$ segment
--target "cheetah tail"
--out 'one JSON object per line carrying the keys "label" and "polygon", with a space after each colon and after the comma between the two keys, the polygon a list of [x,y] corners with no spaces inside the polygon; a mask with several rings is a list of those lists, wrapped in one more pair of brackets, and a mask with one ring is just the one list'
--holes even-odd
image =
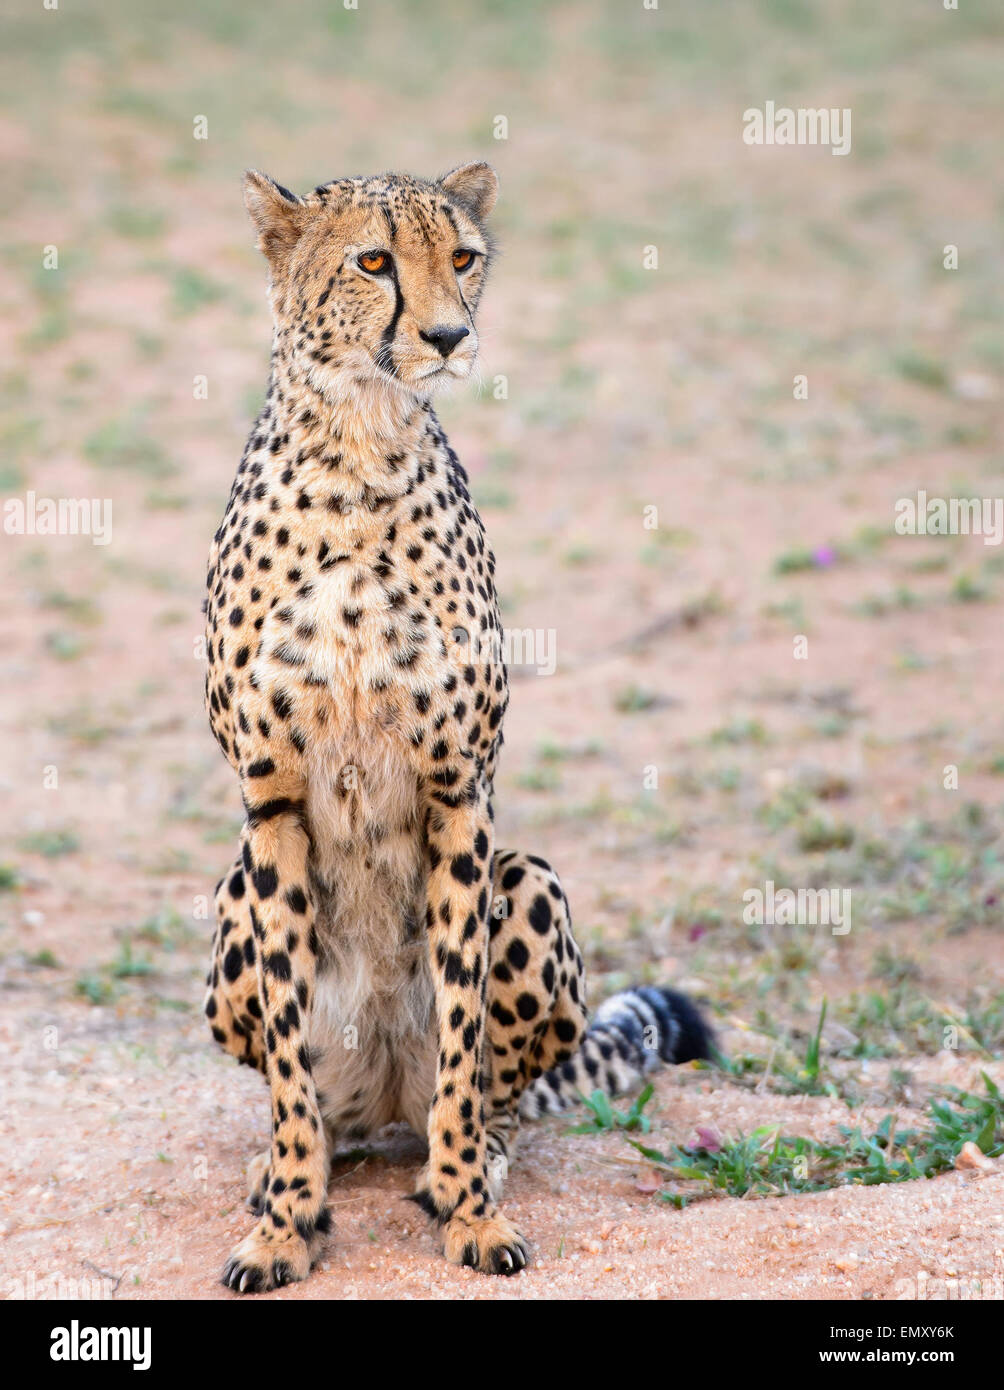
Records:
{"label": "cheetah tail", "polygon": [[524,1119],[561,1113],[598,1089],[611,1097],[633,1089],[644,1075],[662,1063],[678,1063],[712,1057],[713,1033],[690,998],[669,988],[638,986],[613,995],[597,1009],[574,1056],[536,1079],[525,1091],[519,1110]]}

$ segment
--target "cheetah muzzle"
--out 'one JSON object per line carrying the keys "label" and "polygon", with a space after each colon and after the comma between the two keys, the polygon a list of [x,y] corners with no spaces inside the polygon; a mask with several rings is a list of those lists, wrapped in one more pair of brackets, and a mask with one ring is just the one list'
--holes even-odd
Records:
{"label": "cheetah muzzle", "polygon": [[225,1264],[224,1282],[240,1292],[260,1292],[307,1276],[327,1234],[329,1156],[336,1146],[402,1120],[428,1139],[429,1158],[414,1197],[439,1229],[447,1259],[489,1273],[514,1274],[527,1264],[527,1245],[497,1205],[521,1118],[572,1105],[583,1090],[623,1091],[656,1063],[708,1055],[709,1034],[690,1002],[669,990],[636,989],[607,1000],[587,1031],[582,961],[559,880],[545,859],[494,846],[492,788],[508,694],[492,555],[462,469],[434,414],[430,392],[471,373],[477,349],[476,311],[493,253],[485,222],[497,196],[496,174],[475,162],[432,182],[401,176],[336,180],[301,198],[254,171],[245,177],[245,200],[268,264],[274,331],[268,396],[247,443],[208,562],[206,702],[214,735],[240,780],[245,815],[238,855],[216,890],[216,932],[205,1009],[217,1042],[268,1079],[272,1124],[270,1148],[251,1164],[249,1204],[258,1222]]}

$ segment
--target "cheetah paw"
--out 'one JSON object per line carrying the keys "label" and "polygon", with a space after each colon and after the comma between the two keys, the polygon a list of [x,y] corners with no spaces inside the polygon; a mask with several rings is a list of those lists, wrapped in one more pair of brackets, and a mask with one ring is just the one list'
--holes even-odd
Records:
{"label": "cheetah paw", "polygon": [[268,1223],[262,1222],[232,1252],[223,1270],[222,1283],[238,1293],[262,1293],[281,1286],[306,1279],[320,1253],[323,1236],[318,1230],[307,1239],[294,1232],[276,1234]]}
{"label": "cheetah paw", "polygon": [[493,1216],[478,1218],[453,1217],[444,1225],[444,1250],[446,1257],[451,1263],[473,1267],[480,1272],[508,1276],[518,1273],[528,1262],[529,1252],[525,1241],[509,1220],[497,1211]]}

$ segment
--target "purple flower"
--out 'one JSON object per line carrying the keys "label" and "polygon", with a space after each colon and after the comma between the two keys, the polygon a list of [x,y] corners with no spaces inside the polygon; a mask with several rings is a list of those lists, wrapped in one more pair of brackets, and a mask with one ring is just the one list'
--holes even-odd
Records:
{"label": "purple flower", "polygon": [[712,1126],[697,1125],[695,1131],[698,1143],[690,1147],[697,1149],[702,1149],[707,1152],[716,1152],[721,1150],[722,1142],[720,1133]]}
{"label": "purple flower", "polygon": [[836,551],[830,546],[819,546],[812,553],[812,557],[814,565],[819,568],[827,568],[836,563],[837,557]]}

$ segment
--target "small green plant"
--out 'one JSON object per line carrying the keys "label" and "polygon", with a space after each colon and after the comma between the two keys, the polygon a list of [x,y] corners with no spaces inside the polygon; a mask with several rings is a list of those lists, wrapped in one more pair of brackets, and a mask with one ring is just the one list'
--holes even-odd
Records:
{"label": "small green plant", "polygon": [[753,719],[737,719],[712,732],[710,740],[713,745],[736,745],[749,743],[759,745],[764,744],[768,738],[767,731],[760,721]]}
{"label": "small green plant", "polygon": [[224,295],[223,288],[200,271],[192,267],[183,267],[174,274],[172,288],[173,306],[176,312],[182,315],[189,315],[205,306],[219,301]]}
{"label": "small green plant", "polygon": [[899,585],[889,594],[878,594],[868,595],[851,605],[850,611],[857,616],[874,618],[886,616],[894,611],[914,609],[921,606],[923,600],[916,592],[903,585]]}
{"label": "small green plant", "polygon": [[95,466],[127,470],[154,478],[162,479],[171,476],[176,470],[176,466],[166,455],[158,441],[146,432],[145,424],[138,412],[126,417],[108,420],[94,431],[85,441],[84,450],[87,457]]}
{"label": "small green plant", "polygon": [[948,375],[941,362],[925,354],[909,349],[896,354],[893,360],[893,364],[898,374],[906,380],[936,390],[946,390],[948,385]]}
{"label": "small green plant", "polygon": [[165,228],[165,218],[159,211],[138,205],[115,205],[108,211],[108,222],[113,231],[123,237],[133,239],[149,239],[159,236]]}
{"label": "small green plant", "polygon": [[481,481],[472,489],[479,509],[496,509],[503,510],[511,508],[515,504],[515,499],[511,490],[488,481]]}
{"label": "small green plant", "polygon": [[150,511],[184,511],[190,506],[190,500],[186,496],[153,489],[147,492],[144,499],[144,506]]}
{"label": "small green plant", "polygon": [[781,788],[775,796],[758,807],[756,813],[758,819],[762,821],[772,833],[800,820],[807,814],[809,805],[809,791],[805,786],[789,785]]}
{"label": "small green plant", "polygon": [[[814,1141],[798,1137],[789,1139],[769,1127],[760,1127],[748,1135],[741,1134],[719,1147],[675,1148],[667,1155],[634,1141],[630,1141],[643,1156],[673,1179],[708,1183],[711,1190],[720,1190],[731,1196],[763,1196],[819,1190],[822,1184],[809,1178],[809,1161]],[[685,1205],[691,1194],[659,1193],[662,1198],[677,1206]]]}
{"label": "small green plant", "polygon": [[78,633],[65,630],[57,630],[47,633],[44,640],[47,651],[59,661],[70,661],[78,659],[87,649],[87,644]]}
{"label": "small green plant", "polygon": [[716,1190],[735,1197],[801,1194],[844,1185],[876,1185],[929,1177],[951,1170],[962,1147],[972,1141],[990,1158],[1004,1154],[1004,1095],[984,1072],[985,1095],[981,1096],[953,1089],[945,1098],[931,1100],[925,1129],[897,1129],[891,1112],[867,1135],[860,1127],[839,1126],[840,1141],[824,1143],[800,1136],[786,1136],[768,1125],[722,1143],[674,1147],[666,1153],[633,1140],[627,1141],[670,1180],[705,1183],[705,1190],[688,1195],[673,1191],[659,1193],[663,1200],[680,1207],[692,1196],[709,1196]]}
{"label": "small green plant", "polygon": [[86,625],[93,625],[99,622],[101,616],[99,607],[91,596],[73,594],[61,589],[52,589],[42,595],[40,601],[43,607],[61,612],[74,622]]}
{"label": "small green plant", "polygon": [[80,848],[79,838],[72,830],[45,830],[31,833],[19,840],[19,846],[22,850],[49,858],[55,858],[75,852]]}
{"label": "small green plant", "polygon": [[[121,990],[118,982],[148,976],[156,973],[156,966],[149,958],[137,956],[134,952],[131,936],[124,936],[120,943],[118,952],[112,960],[96,969],[82,973],[75,981],[75,990],[92,1004],[97,1005],[112,1002],[120,996]],[[162,1001],[169,1006],[169,1001]]]}
{"label": "small green plant", "polygon": [[622,713],[635,713],[657,708],[662,701],[658,693],[646,688],[633,684],[620,691],[614,699],[615,708]]}
{"label": "small green plant", "polygon": [[808,571],[816,568],[812,550],[807,548],[799,547],[784,552],[775,559],[774,570],[776,574],[784,574]]}
{"label": "small green plant", "polygon": [[823,716],[814,723],[813,727],[819,737],[828,738],[836,738],[843,737],[850,728],[850,719],[838,713],[831,713]]}
{"label": "small green plant", "polygon": [[797,597],[793,597],[786,600],[769,603],[762,609],[764,616],[772,619],[783,620],[797,632],[804,633],[808,627],[808,622],[803,601]]}
{"label": "small green plant", "polygon": [[827,1012],[827,1001],[824,997],[821,1007],[816,1032],[810,1037],[806,1052],[804,1064],[804,1071],[807,1078],[814,1083],[818,1080],[821,1068],[820,1053],[822,1034]]}
{"label": "small green plant", "polygon": [[872,973],[879,978],[900,985],[920,978],[922,972],[917,962],[910,957],[891,951],[888,946],[881,946],[872,961]]}
{"label": "small green plant", "polygon": [[1004,991],[997,991],[988,998],[977,999],[969,1003],[961,1017],[946,1020],[950,1025],[963,1030],[988,1057],[999,1056],[1004,1048]]}
{"label": "small green plant", "polygon": [[769,1062],[760,1055],[744,1054],[727,1056],[715,1050],[712,1061],[713,1066],[741,1086],[750,1086],[754,1081],[762,1087],[769,1078],[772,1090],[780,1094],[798,1094],[840,1096],[841,1092],[834,1079],[829,1076],[822,1056],[821,1041],[828,1009],[828,1001],[823,999],[815,1029],[809,1036],[803,1054],[796,1052],[790,1044],[790,1040],[774,1028],[765,1014],[757,1017],[757,1027],[775,1039]]}
{"label": "small green plant", "polygon": [[989,590],[967,573],[962,573],[956,577],[951,587],[950,597],[953,602],[968,603],[985,601],[989,596]]}
{"label": "small green plant", "polygon": [[124,979],[144,976],[154,973],[155,967],[149,959],[134,957],[131,938],[126,937],[120,944],[119,952],[109,967],[111,976],[116,979]]}
{"label": "small green plant", "polygon": [[580,743],[570,744],[562,744],[552,739],[543,739],[538,746],[536,755],[540,761],[555,762],[592,758],[601,755],[604,750],[604,745],[599,739],[591,738]]}
{"label": "small green plant", "polygon": [[544,792],[560,790],[561,784],[561,779],[556,770],[551,766],[547,765],[533,768],[518,774],[515,779],[517,785],[523,789],[535,792]]}
{"label": "small green plant", "polygon": [[638,1095],[628,1111],[624,1113],[614,1110],[607,1095],[596,1089],[590,1097],[580,1097],[592,1116],[590,1120],[572,1129],[573,1134],[591,1134],[616,1131],[637,1131],[648,1133],[651,1127],[651,1119],[643,1113],[653,1094],[653,1087],[650,1082]]}
{"label": "small green plant", "polygon": [[800,849],[806,852],[816,852],[835,849],[847,849],[852,845],[854,838],[854,828],[847,824],[834,822],[819,816],[808,819],[798,831],[798,844]]}
{"label": "small green plant", "polygon": [[136,929],[135,934],[136,938],[159,948],[172,952],[194,935],[190,922],[174,906],[164,906],[158,912],[144,920]]}
{"label": "small green plant", "polygon": [[96,1006],[110,1002],[115,996],[115,990],[109,980],[94,972],[86,972],[77,977],[75,984],[75,991]]}

